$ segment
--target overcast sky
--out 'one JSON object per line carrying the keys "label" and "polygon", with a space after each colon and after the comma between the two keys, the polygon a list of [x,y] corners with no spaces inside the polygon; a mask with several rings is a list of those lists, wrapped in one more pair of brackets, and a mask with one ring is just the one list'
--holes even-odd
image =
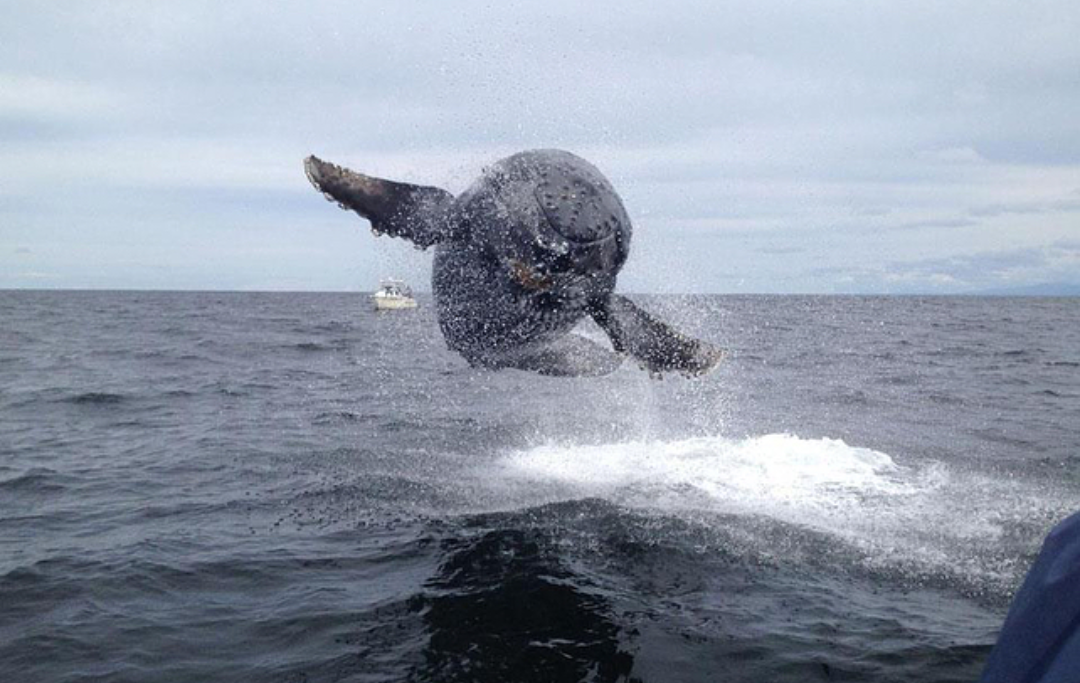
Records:
{"label": "overcast sky", "polygon": [[430,2],[62,1],[0,0],[0,287],[371,290],[381,275],[399,275],[427,289],[431,255],[369,232],[366,222],[329,204],[307,184],[300,161],[311,152],[369,174],[463,190],[485,165],[520,149],[560,146],[592,160],[612,179],[636,225],[630,259],[619,281],[627,291],[768,292],[965,292],[1080,279],[1080,2],[1064,1],[747,2]]}

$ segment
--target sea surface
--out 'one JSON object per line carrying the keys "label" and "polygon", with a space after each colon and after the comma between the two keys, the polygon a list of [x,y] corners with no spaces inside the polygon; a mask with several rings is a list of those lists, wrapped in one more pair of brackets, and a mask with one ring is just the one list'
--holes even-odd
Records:
{"label": "sea surface", "polygon": [[972,681],[977,679],[1013,594],[1051,525],[1080,507],[1080,298],[637,297],[644,306],[731,350],[731,359],[706,378],[654,380],[631,363],[605,378],[565,379],[473,369],[443,346],[429,298],[415,311],[376,314],[360,294],[77,292],[0,291],[0,681],[96,681],[543,681]]}

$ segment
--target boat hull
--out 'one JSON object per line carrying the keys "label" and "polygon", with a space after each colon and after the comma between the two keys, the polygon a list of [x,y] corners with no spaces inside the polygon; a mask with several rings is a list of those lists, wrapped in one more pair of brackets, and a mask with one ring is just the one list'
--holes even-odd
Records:
{"label": "boat hull", "polygon": [[404,297],[371,297],[376,310],[392,310],[413,309],[417,308],[417,303],[415,299]]}

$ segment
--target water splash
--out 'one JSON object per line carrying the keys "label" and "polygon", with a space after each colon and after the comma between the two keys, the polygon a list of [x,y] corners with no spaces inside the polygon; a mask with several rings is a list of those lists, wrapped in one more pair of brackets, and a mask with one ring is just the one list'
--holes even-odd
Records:
{"label": "water splash", "polygon": [[855,513],[915,500],[945,486],[949,475],[939,465],[917,469],[898,465],[886,453],[848,445],[837,439],[805,439],[789,434],[774,434],[737,440],[714,436],[672,441],[634,442],[586,446],[545,445],[509,454],[501,463],[510,478],[526,478],[561,485],[572,495],[598,496],[636,507],[667,509],[694,508],[724,513],[763,514],[788,521],[836,530]]}
{"label": "water splash", "polygon": [[[781,542],[773,533],[749,541],[767,555],[792,553],[808,543],[820,553],[821,540],[831,538],[829,553],[841,552],[849,558],[845,562],[924,575],[944,572],[999,585],[1014,580],[1015,568],[998,554],[1004,518],[978,514],[990,499],[1000,509],[1006,498],[1023,500],[1024,491],[991,489],[968,473],[954,472],[939,463],[900,464],[886,453],[828,438],[808,439],[786,433],[737,439],[713,436],[667,441],[645,441],[583,446],[547,444],[505,455],[500,462],[503,480],[552,500],[596,497],[647,513],[675,516],[724,527],[759,521],[789,529]],[[1004,517],[1014,519],[1024,513],[1015,508]]]}

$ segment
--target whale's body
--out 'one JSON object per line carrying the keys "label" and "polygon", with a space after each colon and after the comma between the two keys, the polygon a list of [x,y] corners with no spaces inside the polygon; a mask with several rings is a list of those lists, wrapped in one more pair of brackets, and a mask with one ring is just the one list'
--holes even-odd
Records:
{"label": "whale's body", "polygon": [[[617,274],[628,257],[632,227],[625,208],[609,182],[593,165],[570,153],[557,150],[537,150],[516,154],[493,165],[458,198],[438,188],[411,185],[368,177],[311,157],[304,163],[311,182],[330,199],[370,220],[374,231],[408,239],[421,248],[435,247],[432,284],[440,327],[448,346],[474,365],[496,368],[511,367],[555,375],[596,375],[611,372],[628,353],[654,374],[672,370],[698,375],[714,367],[724,354],[710,345],[683,336],[614,292]],[[572,328],[588,316],[595,320],[611,339],[613,351],[572,333]]]}

